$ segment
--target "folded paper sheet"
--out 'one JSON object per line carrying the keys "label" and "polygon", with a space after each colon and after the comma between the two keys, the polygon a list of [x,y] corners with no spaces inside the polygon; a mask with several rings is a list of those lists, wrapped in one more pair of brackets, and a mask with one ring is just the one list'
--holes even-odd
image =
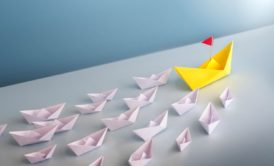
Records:
{"label": "folded paper sheet", "polygon": [[39,150],[39,151],[27,154],[24,155],[25,158],[32,164],[33,164],[47,160],[51,158],[52,158],[52,157],[57,145],[52,145],[54,146],[50,146],[46,148]]}
{"label": "folded paper sheet", "polygon": [[33,130],[17,131],[13,131],[9,132],[10,134],[19,145],[22,146],[37,143],[43,142],[50,141],[58,127],[57,125],[49,125],[51,126],[41,127]]}
{"label": "folded paper sheet", "polygon": [[104,158],[105,157],[101,156],[100,157],[90,164],[89,166],[103,166],[103,162]]}
{"label": "folded paper sheet", "polygon": [[217,112],[215,107],[210,103],[209,103],[203,112],[199,119],[199,121],[202,126],[206,131],[209,134],[211,134],[213,131],[218,125],[220,121],[220,118]]}
{"label": "folded paper sheet", "polygon": [[220,99],[224,107],[224,108],[228,108],[232,101],[233,101],[233,97],[229,88],[225,88],[225,89],[220,96]]}
{"label": "folded paper sheet", "polygon": [[75,154],[76,155],[78,156],[93,150],[101,146],[103,142],[108,129],[106,128],[104,128],[89,135],[83,138],[73,142],[69,143],[68,146]]}
{"label": "folded paper sheet", "polygon": [[117,88],[115,89],[114,89],[98,93],[89,93],[88,95],[93,102],[97,102],[107,100],[107,101],[111,101],[117,92],[118,90],[118,88]]}
{"label": "folded paper sheet", "polygon": [[148,127],[143,128],[135,130],[134,129],[134,133],[140,137],[145,141],[152,139],[153,137],[162,131],[167,127],[168,111],[165,111],[155,118],[154,120],[150,121]]}
{"label": "folded paper sheet", "polygon": [[141,107],[140,108],[152,103],[154,101],[158,88],[159,87],[155,87],[150,89],[149,89],[139,94],[137,97],[133,98],[124,98],[124,100],[127,106],[131,109],[133,109],[137,107]]}
{"label": "folded paper sheet", "polygon": [[167,83],[169,75],[171,71],[171,69],[168,69],[162,72],[157,74],[153,74],[149,77],[133,77],[133,78],[138,86],[142,89],[145,89],[154,87],[163,85]]}
{"label": "folded paper sheet", "polygon": [[88,114],[92,113],[101,112],[104,108],[106,104],[107,100],[102,100],[104,101],[99,101],[92,103],[89,104],[75,105],[76,108],[78,108],[80,113],[83,114]]}
{"label": "folded paper sheet", "polygon": [[63,118],[56,119],[52,121],[47,121],[33,122],[33,124],[37,127],[42,127],[52,125],[57,125],[58,127],[56,131],[54,132],[56,133],[60,132],[67,131],[71,130],[75,124],[79,116],[79,114],[75,114],[75,115],[68,116]]}
{"label": "folded paper sheet", "polygon": [[182,151],[192,142],[192,140],[189,128],[187,128],[183,130],[181,134],[177,137],[176,142],[181,152]]}
{"label": "folded paper sheet", "polygon": [[130,110],[125,112],[121,114],[117,117],[111,118],[106,118],[102,119],[102,121],[108,129],[112,130],[111,131],[119,129],[123,127],[129,126],[130,125],[134,123],[135,123],[136,120],[139,113],[139,107],[138,107],[134,109],[130,109]]}
{"label": "folded paper sheet", "polygon": [[196,105],[199,91],[199,89],[197,89],[189,93],[178,101],[178,102],[173,103],[172,106],[176,112],[180,115],[182,115],[189,111]]}
{"label": "folded paper sheet", "polygon": [[0,125],[0,136],[3,134],[7,126],[7,124],[4,124]]}
{"label": "folded paper sheet", "polygon": [[65,105],[65,103],[60,103],[62,104],[59,104],[43,108],[39,109],[28,110],[24,110],[20,111],[22,115],[28,123],[31,123],[35,121],[39,121],[52,120],[58,118]]}
{"label": "folded paper sheet", "polygon": [[149,140],[147,141],[142,145],[130,156],[129,160],[129,164],[132,166],[144,166],[148,164],[152,158],[152,140]]}
{"label": "folded paper sheet", "polygon": [[230,74],[231,70],[231,64],[233,48],[233,42],[231,42],[224,48],[208,60],[199,67],[198,68],[180,67],[175,67],[175,69],[178,74],[188,85],[192,90],[200,88],[212,83],[217,80]]}

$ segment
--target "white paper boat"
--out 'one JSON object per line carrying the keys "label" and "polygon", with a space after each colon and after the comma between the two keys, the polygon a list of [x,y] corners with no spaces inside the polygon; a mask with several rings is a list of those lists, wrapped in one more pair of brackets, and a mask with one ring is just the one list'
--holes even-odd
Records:
{"label": "white paper boat", "polygon": [[156,87],[149,89],[143,92],[136,97],[134,98],[124,98],[124,100],[127,106],[131,109],[138,107],[140,107],[140,108],[152,103],[154,101],[158,88],[159,87]]}
{"label": "white paper boat", "polygon": [[173,103],[172,106],[176,112],[180,115],[182,115],[189,111],[196,105],[199,91],[199,89],[197,89],[189,93],[178,101],[178,102]]}
{"label": "white paper boat", "polygon": [[209,103],[203,112],[199,119],[199,121],[202,126],[206,131],[209,134],[211,134],[215,128],[216,128],[220,121],[220,118],[217,112],[215,107],[210,103]]}
{"label": "white paper boat", "polygon": [[142,89],[145,89],[154,87],[163,85],[167,83],[169,75],[172,70],[173,69],[168,69],[164,71],[157,74],[153,74],[149,77],[133,77],[133,78],[138,86]]}
{"label": "white paper boat", "polygon": [[32,123],[36,126],[34,127],[43,127],[51,125],[57,125],[58,127],[55,133],[66,131],[68,131],[72,129],[76,122],[79,116],[79,114],[74,114],[76,115],[73,115],[57,119],[56,119],[52,121],[46,121],[34,122]]}
{"label": "white paper boat", "polygon": [[76,141],[69,143],[68,146],[75,154],[76,155],[78,156],[93,150],[101,146],[103,142],[108,129],[106,128],[104,128],[89,135]]}
{"label": "white paper boat", "polygon": [[220,99],[224,107],[224,108],[228,108],[232,101],[233,101],[233,97],[229,88],[226,88],[222,93],[220,96]]}
{"label": "white paper boat", "polygon": [[25,158],[32,164],[33,164],[47,160],[51,158],[52,158],[52,157],[57,145],[52,145],[54,146],[50,146],[46,148],[39,150],[39,151],[27,154],[24,155]]}
{"label": "white paper boat", "polygon": [[154,120],[150,121],[148,127],[143,128],[135,130],[134,129],[134,133],[140,137],[145,141],[152,139],[153,137],[165,129],[167,125],[168,113],[168,111],[165,111],[155,118]]}
{"label": "white paper boat", "polygon": [[130,110],[125,112],[121,114],[117,117],[110,118],[106,118],[102,119],[102,121],[105,125],[108,128],[112,131],[115,130],[120,129],[120,128],[128,126],[134,123],[135,123],[136,120],[139,112],[139,107],[138,107],[134,109],[130,109]]}
{"label": "white paper boat", "polygon": [[94,161],[94,162],[89,165],[90,166],[103,166],[103,162],[104,158],[105,157],[101,156],[99,158]]}
{"label": "white paper boat", "polygon": [[144,166],[148,164],[152,158],[152,140],[148,140],[150,141],[147,141],[142,145],[130,156],[129,160],[129,164],[132,166]]}
{"label": "white paper boat", "polygon": [[182,151],[192,142],[191,135],[189,129],[190,128],[187,128],[183,130],[181,134],[177,137],[176,142],[180,150],[181,151]]}
{"label": "white paper boat", "polygon": [[65,103],[60,103],[62,104],[59,104],[43,108],[39,109],[28,110],[24,110],[20,111],[22,115],[28,123],[31,123],[35,121],[39,121],[52,120],[58,118],[63,109],[65,105]]}
{"label": "white paper boat", "polygon": [[7,126],[7,124],[3,124],[1,125],[0,126],[0,137],[2,135],[5,130]]}
{"label": "white paper boat", "polygon": [[78,108],[80,113],[82,114],[86,114],[99,112],[102,111],[105,106],[105,105],[107,101],[108,100],[102,100],[104,101],[99,101],[92,103],[88,104],[76,105],[74,106]]}
{"label": "white paper boat", "polygon": [[111,101],[115,95],[118,90],[118,88],[114,89],[98,93],[89,93],[88,95],[93,102],[104,101],[104,100]]}
{"label": "white paper boat", "polygon": [[9,132],[10,134],[19,145],[22,146],[37,143],[49,141],[51,140],[54,134],[58,127],[57,125],[51,125],[49,126],[43,127],[32,130],[18,131],[13,131]]}

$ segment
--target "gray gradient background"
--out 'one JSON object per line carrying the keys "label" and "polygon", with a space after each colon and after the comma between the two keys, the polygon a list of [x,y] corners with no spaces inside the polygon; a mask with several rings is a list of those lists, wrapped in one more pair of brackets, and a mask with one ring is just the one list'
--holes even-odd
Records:
{"label": "gray gradient background", "polygon": [[[50,77],[6,87],[0,89],[0,107],[1,112],[0,123],[9,123],[7,130],[0,139],[0,165],[6,166],[29,165],[22,154],[31,152],[52,144],[58,144],[54,159],[38,164],[39,166],[76,165],[87,165],[101,155],[105,155],[105,166],[120,166],[127,165],[127,161],[131,153],[143,143],[138,137],[133,134],[131,130],[146,126],[148,121],[167,109],[169,110],[168,126],[166,130],[153,139],[153,158],[149,165],[154,166],[178,165],[185,166],[241,166],[245,165],[252,166],[272,166],[274,162],[274,136],[273,132],[274,118],[273,86],[274,82],[273,74],[274,26],[267,27],[221,38],[215,40],[215,51],[219,50],[232,40],[236,41],[233,56],[233,70],[231,75],[205,88],[201,89],[198,104],[190,113],[180,117],[170,108],[171,103],[175,102],[190,91],[182,80],[181,81],[173,71],[170,77],[169,82],[166,86],[161,86],[153,104],[142,109],[136,123],[132,126],[108,133],[102,147],[96,150],[79,157],[74,156],[66,146],[66,144],[102,128],[101,118],[115,116],[127,110],[122,98],[136,96],[140,91],[130,77],[135,76],[144,76],[161,71],[174,65],[197,66],[208,58],[208,47],[199,43],[143,56],[60,75]],[[7,132],[13,130],[20,130],[32,128],[32,126],[27,125],[19,113],[21,109],[37,108],[62,102],[68,103],[60,117],[77,113],[73,105],[90,102],[85,93],[110,89],[119,87],[117,95],[113,101],[107,104],[103,112],[96,114],[81,116],[72,131],[56,135],[50,142],[27,146],[19,147]],[[208,102],[213,102],[221,116],[221,122],[213,134],[208,136],[198,122],[198,118]],[[186,126],[190,128],[193,140],[192,144],[182,153],[178,150],[174,140]],[[235,97],[235,101],[229,110],[222,109],[218,96],[226,86],[230,87]]]}
{"label": "gray gradient background", "polygon": [[198,42],[204,38],[212,34],[218,37],[240,32],[247,30],[264,26],[274,24],[274,0],[0,0],[0,86],[4,86],[21,82],[85,68],[97,65],[146,54],[153,52],[172,48]]}

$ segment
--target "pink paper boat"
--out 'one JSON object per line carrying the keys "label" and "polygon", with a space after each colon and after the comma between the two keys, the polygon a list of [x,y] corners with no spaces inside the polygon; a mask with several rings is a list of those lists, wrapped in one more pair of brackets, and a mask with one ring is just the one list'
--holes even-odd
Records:
{"label": "pink paper boat", "polygon": [[24,110],[20,111],[22,115],[28,123],[31,123],[35,121],[39,121],[52,120],[58,118],[65,105],[65,103],[60,103],[62,104],[59,104],[43,108],[39,109],[28,110]]}
{"label": "pink paper boat", "polygon": [[57,125],[51,125],[49,126],[43,127],[32,130],[18,131],[13,131],[9,132],[10,134],[19,145],[22,146],[32,144],[49,141],[51,140],[54,134],[58,127]]}
{"label": "pink paper boat", "polygon": [[199,91],[199,89],[195,90],[189,93],[178,101],[178,102],[173,103],[172,106],[176,112],[180,115],[182,115],[189,111],[196,105]]}
{"label": "pink paper boat", "polygon": [[43,127],[51,125],[57,125],[58,127],[56,131],[54,132],[56,133],[60,132],[67,131],[71,130],[75,124],[79,116],[79,114],[75,114],[75,115],[68,116],[63,118],[56,119],[52,121],[46,121],[34,122],[32,123],[36,126],[34,127]]}
{"label": "pink paper boat", "polygon": [[229,88],[226,88],[222,93],[220,96],[220,99],[224,107],[224,108],[228,108],[232,101],[233,101],[233,97]]}
{"label": "pink paper boat", "polygon": [[168,69],[162,72],[157,74],[153,74],[149,77],[133,77],[133,78],[138,86],[142,89],[145,89],[154,87],[163,85],[167,83],[169,75],[172,70],[170,69]]}
{"label": "pink paper boat", "polygon": [[104,157],[102,156],[99,157],[99,158],[94,161],[94,162],[89,165],[90,166],[103,166]]}
{"label": "pink paper boat", "polygon": [[76,141],[69,143],[68,146],[75,154],[76,155],[78,156],[93,150],[101,146],[103,142],[108,129],[106,128],[104,128],[85,137]]}
{"label": "pink paper boat", "polygon": [[199,121],[202,126],[206,131],[209,134],[211,134],[213,131],[218,125],[220,121],[220,118],[217,112],[215,107],[210,103],[209,103],[206,108],[202,114],[199,119]]}
{"label": "pink paper boat", "polygon": [[167,125],[168,113],[168,111],[166,111],[162,113],[149,123],[148,127],[143,128],[135,130],[134,129],[134,133],[140,137],[145,141],[152,139],[153,137],[165,129]]}
{"label": "pink paper boat", "polygon": [[107,101],[111,101],[117,92],[118,90],[118,88],[114,89],[111,90],[98,93],[89,93],[88,95],[93,102],[97,102],[107,100]]}
{"label": "pink paper boat", "polygon": [[102,120],[106,127],[110,129],[111,131],[119,129],[123,127],[129,126],[130,125],[134,123],[135,123],[136,120],[139,112],[139,107],[132,109],[121,114],[117,117],[111,118],[106,118],[102,119]]}
{"label": "pink paper boat", "polygon": [[140,107],[140,108],[152,103],[154,101],[158,88],[159,87],[156,87],[149,89],[143,92],[136,97],[134,98],[124,98],[124,100],[127,106],[131,109],[138,107]]}
{"label": "pink paper boat", "polygon": [[51,158],[52,158],[52,157],[57,145],[54,145],[40,150],[39,151],[27,154],[24,155],[25,158],[32,164],[33,164],[47,160]]}
{"label": "pink paper boat", "polygon": [[82,114],[86,114],[99,112],[102,111],[105,106],[105,105],[107,101],[108,100],[103,100],[105,101],[99,101],[89,104],[76,105],[74,106],[78,108],[80,113]]}
{"label": "pink paper boat", "polygon": [[7,124],[2,124],[4,125],[0,125],[0,137],[2,135],[5,130],[7,126]]}
{"label": "pink paper boat", "polygon": [[182,133],[177,137],[176,142],[181,152],[182,151],[192,142],[192,141],[190,132],[188,128],[187,128],[185,129],[184,129]]}
{"label": "pink paper boat", "polygon": [[130,156],[129,160],[129,164],[132,166],[144,166],[148,164],[152,158],[152,140],[149,140],[147,141],[142,145]]}

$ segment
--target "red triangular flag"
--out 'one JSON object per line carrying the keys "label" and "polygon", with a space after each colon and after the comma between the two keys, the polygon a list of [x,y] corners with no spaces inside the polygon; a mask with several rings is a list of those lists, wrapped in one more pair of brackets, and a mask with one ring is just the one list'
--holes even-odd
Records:
{"label": "red triangular flag", "polygon": [[214,37],[212,36],[209,37],[202,41],[202,43],[207,45],[212,46],[213,44]]}

